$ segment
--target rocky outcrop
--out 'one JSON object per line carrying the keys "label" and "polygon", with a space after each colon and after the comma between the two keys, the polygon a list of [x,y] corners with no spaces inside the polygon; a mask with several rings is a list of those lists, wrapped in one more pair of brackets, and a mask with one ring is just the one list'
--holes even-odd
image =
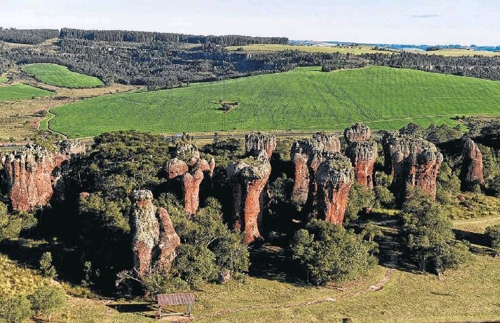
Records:
{"label": "rocky outcrop", "polygon": [[477,185],[484,186],[485,182],[484,182],[482,154],[476,143],[471,139],[467,137],[462,137],[462,153],[463,159],[461,171],[460,176],[462,183],[462,190],[471,190]]}
{"label": "rocky outcrop", "polygon": [[154,206],[152,192],[147,190],[140,190],[132,192],[132,198],[134,202],[134,207],[132,213],[133,232],[132,247],[134,258],[134,270],[140,279],[152,271],[167,272],[176,256],[176,250],[180,243],[180,238],[176,233],[168,213],[165,209]]}
{"label": "rocky outcrop", "polygon": [[345,139],[349,143],[363,141],[367,141],[369,140],[371,136],[371,132],[370,128],[366,125],[358,123],[355,124],[355,125],[349,128],[345,129],[344,134]]}
{"label": "rocky outcrop", "polygon": [[443,155],[437,149],[435,145],[423,139],[400,135],[390,135],[385,137],[384,146],[384,150],[386,154],[385,159],[390,158],[393,177],[393,181],[392,185],[397,200],[401,202],[404,198],[409,187],[416,186],[420,187],[431,196],[435,199],[437,187],[436,180],[440,166],[443,161]]}
{"label": "rocky outcrop", "polygon": [[348,199],[349,191],[354,181],[354,171],[349,159],[339,153],[335,153],[327,158],[319,167],[315,177],[318,188],[317,197],[317,202],[318,216],[328,222],[338,225],[342,225],[346,210]]}
{"label": "rocky outcrop", "polygon": [[298,204],[302,205],[306,203],[309,197],[311,188],[314,189],[314,176],[319,166],[324,160],[326,155],[331,153],[340,152],[341,148],[340,140],[336,136],[331,134],[318,133],[308,140],[301,140],[293,143],[291,151],[291,159],[294,164],[295,171],[294,184],[292,195],[292,201]]}
{"label": "rocky outcrop", "polygon": [[271,158],[273,153],[276,148],[276,137],[273,135],[265,135],[260,133],[253,133],[245,135],[245,146],[247,155],[253,156],[257,156],[260,151],[265,151],[269,159]]}
{"label": "rocky outcrop", "polygon": [[39,146],[29,144],[22,148],[20,152],[11,153],[1,158],[5,179],[7,183],[8,195],[13,210],[29,212],[38,207],[42,207],[47,205],[53,194],[52,179],[52,173],[57,164],[54,154]]}
{"label": "rocky outcrop", "polygon": [[377,144],[376,142],[368,141],[361,141],[357,142],[355,141],[350,143],[347,149],[346,154],[351,161],[354,168],[354,172],[356,181],[365,186],[366,188],[371,189],[373,188],[374,168],[378,155]]}
{"label": "rocky outcrop", "polygon": [[265,188],[267,184],[271,171],[271,166],[269,162],[267,154],[263,151],[256,157],[251,157],[231,163],[228,167],[227,171],[227,175],[230,180],[233,191],[234,201],[234,228],[244,232],[244,243],[249,244],[253,242],[257,239],[261,238],[262,217],[264,209]]}
{"label": "rocky outcrop", "polygon": [[199,207],[199,192],[201,183],[205,177],[205,174],[212,177],[215,166],[215,160],[212,158],[210,162],[200,158],[200,154],[194,145],[187,144],[182,144],[177,147],[176,153],[176,157],[166,162],[163,168],[168,180],[180,179],[182,182],[184,206],[186,213],[190,216],[195,215]]}
{"label": "rocky outcrop", "polygon": [[354,168],[355,178],[359,183],[369,189],[373,189],[373,184],[374,168],[378,154],[377,144],[369,140],[371,136],[371,131],[369,127],[363,124],[356,123],[355,125],[349,128],[345,129],[344,134],[345,139],[349,144],[346,153],[347,156],[351,161]]}
{"label": "rocky outcrop", "polygon": [[52,197],[54,192],[54,187],[59,177],[59,172],[55,171],[66,161],[77,156],[85,154],[85,144],[77,141],[64,141],[60,143],[59,152],[51,152],[41,146],[33,144],[28,144],[19,151],[5,155],[0,160],[3,170],[3,176],[7,189],[7,193],[13,210],[18,211],[30,212],[38,207],[43,207],[47,205]]}

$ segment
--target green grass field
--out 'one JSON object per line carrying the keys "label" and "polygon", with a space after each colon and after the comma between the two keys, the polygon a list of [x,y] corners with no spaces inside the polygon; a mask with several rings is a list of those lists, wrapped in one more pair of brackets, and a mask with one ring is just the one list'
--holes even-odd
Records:
{"label": "green grass field", "polygon": [[[432,123],[454,125],[453,116],[470,115],[480,115],[499,116],[500,82],[410,70],[381,67],[370,68],[324,73],[317,68],[300,68],[290,72],[268,75],[263,75],[211,83],[194,84],[186,88],[131,94],[119,94],[90,99],[50,110],[57,116],[49,124],[51,129],[73,137],[93,136],[108,131],[133,129],[155,133],[188,132],[210,132],[224,130],[302,130],[306,131],[327,130],[340,130],[356,122],[365,122],[374,129],[397,129],[411,122],[427,126]],[[228,102],[240,102],[239,106],[227,113],[220,111],[217,102],[221,100]]]}
{"label": "green grass field", "polygon": [[13,100],[26,99],[30,99],[34,97],[38,97],[49,96],[53,94],[52,92],[40,89],[23,84],[15,84],[17,85],[4,86],[0,87],[0,101],[5,100]]}
{"label": "green grass field", "polygon": [[60,87],[73,88],[89,88],[103,86],[103,82],[97,78],[90,76],[69,71],[67,67],[54,64],[31,64],[23,67],[23,70],[30,75],[34,76],[38,81],[48,84]]}

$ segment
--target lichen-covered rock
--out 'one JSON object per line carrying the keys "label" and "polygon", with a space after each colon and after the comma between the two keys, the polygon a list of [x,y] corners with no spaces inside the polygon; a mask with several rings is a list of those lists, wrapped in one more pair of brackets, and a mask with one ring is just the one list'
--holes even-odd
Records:
{"label": "lichen-covered rock", "polygon": [[189,170],[188,165],[183,161],[179,159],[175,158],[168,160],[165,164],[163,168],[165,172],[167,175],[167,179],[171,180],[172,179],[182,176],[188,172]]}
{"label": "lichen-covered rock", "polygon": [[460,178],[462,182],[462,190],[471,190],[477,185],[484,186],[485,182],[484,182],[482,154],[477,145],[473,140],[467,137],[462,137],[462,153],[463,159],[461,172],[460,174]]}
{"label": "lichen-covered rock", "polygon": [[319,167],[316,174],[316,182],[318,186],[317,199],[318,216],[328,222],[338,225],[342,225],[345,214],[348,201],[349,190],[354,182],[354,170],[348,158],[337,153],[335,153],[322,163]]}
{"label": "lichen-covered rock", "polygon": [[179,159],[185,161],[188,166],[191,167],[200,159],[200,154],[196,146],[189,144],[179,144],[176,148],[175,156]]}
{"label": "lichen-covered rock", "polygon": [[240,230],[244,232],[244,243],[249,244],[262,237],[260,233],[264,208],[264,199],[265,195],[264,188],[266,187],[271,171],[271,166],[266,153],[263,151],[256,157],[251,157],[231,163],[228,167],[227,172],[228,178],[230,179],[233,190],[234,204],[234,225],[235,229]]}
{"label": "lichen-covered rock", "polygon": [[376,142],[366,141],[352,141],[349,145],[346,152],[347,157],[349,157],[354,168],[355,179],[361,184],[365,186],[366,188],[371,189],[373,188],[373,184],[374,168],[378,155],[378,151]]}
{"label": "lichen-covered rock", "polygon": [[371,136],[371,132],[370,128],[366,125],[364,124],[356,123],[355,125],[349,128],[345,129],[344,134],[345,139],[348,143],[360,141],[367,141],[369,140]]}
{"label": "lichen-covered rock", "polygon": [[253,133],[245,135],[245,146],[247,154],[253,156],[257,156],[260,151],[265,151],[268,157],[271,158],[273,153],[276,148],[276,137],[273,135],[265,135],[260,133]]}
{"label": "lichen-covered rock", "polygon": [[291,150],[291,159],[294,164],[295,171],[294,184],[292,195],[292,201],[297,204],[302,205],[306,203],[309,197],[311,188],[314,192],[314,176],[319,166],[325,159],[325,155],[333,153],[340,152],[341,148],[340,140],[335,136],[331,134],[318,133],[308,140],[301,140],[293,143]]}
{"label": "lichen-covered rock", "polygon": [[436,183],[438,171],[443,160],[443,155],[437,149],[435,145],[421,138],[417,138],[401,135],[389,135],[384,138],[384,143],[385,159],[390,158],[393,177],[393,181],[392,186],[397,200],[401,202],[405,197],[408,187],[415,186],[420,187],[435,199],[437,187]]}
{"label": "lichen-covered rock", "polygon": [[82,156],[86,154],[86,147],[85,143],[77,140],[64,140],[59,143],[59,152],[56,156],[56,162],[58,167],[61,167],[62,162],[75,158],[79,156]]}
{"label": "lichen-covered rock", "polygon": [[12,153],[2,157],[1,162],[3,167],[9,199],[13,210],[29,212],[38,207],[42,207],[47,205],[53,195],[52,178],[52,173],[57,164],[54,154],[49,152],[41,146],[28,144],[18,152]]}
{"label": "lichen-covered rock", "polygon": [[176,249],[180,244],[180,239],[174,230],[173,225],[166,210],[162,208],[158,208],[152,203],[153,199],[152,192],[147,190],[140,190],[132,192],[132,198],[135,204],[132,213],[133,232],[132,247],[134,258],[134,269],[140,279],[154,270],[167,271],[170,267],[176,255]]}

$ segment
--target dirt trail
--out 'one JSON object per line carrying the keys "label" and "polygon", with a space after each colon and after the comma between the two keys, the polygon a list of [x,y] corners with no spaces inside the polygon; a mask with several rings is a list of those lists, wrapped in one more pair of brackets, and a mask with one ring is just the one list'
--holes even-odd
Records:
{"label": "dirt trail", "polygon": [[359,296],[368,293],[372,292],[376,292],[382,290],[386,283],[389,282],[393,275],[394,275],[395,269],[388,269],[383,277],[383,278],[374,285],[365,290],[354,292],[348,292],[339,296],[335,298],[325,298],[298,303],[278,305],[267,305],[248,307],[226,310],[213,313],[201,316],[195,318],[195,320],[200,320],[204,319],[223,315],[238,312],[248,311],[263,310],[272,309],[295,308],[300,307],[320,304],[330,302],[335,302],[340,300],[347,299]]}

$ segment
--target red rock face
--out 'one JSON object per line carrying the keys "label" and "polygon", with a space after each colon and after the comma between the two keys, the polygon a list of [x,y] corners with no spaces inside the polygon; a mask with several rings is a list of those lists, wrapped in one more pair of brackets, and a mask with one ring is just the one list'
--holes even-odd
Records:
{"label": "red rock face", "polygon": [[132,215],[134,233],[132,241],[132,247],[134,255],[134,269],[140,279],[154,270],[164,271],[169,269],[176,255],[176,249],[180,244],[180,238],[176,234],[169,216],[166,210],[162,208],[158,208],[152,203],[153,197],[151,191],[143,190],[133,192],[132,197],[135,203]]}
{"label": "red rock face", "polygon": [[294,143],[291,150],[291,159],[294,164],[295,171],[294,184],[292,195],[292,201],[300,205],[306,204],[311,190],[315,193],[315,185],[314,176],[319,166],[325,159],[325,155],[341,151],[341,146],[340,141],[336,136],[328,134],[318,133],[308,140],[301,140]]}
{"label": "red rock face", "polygon": [[378,155],[377,145],[376,142],[364,141],[360,141],[358,142],[352,142],[350,143],[346,152],[347,157],[349,157],[354,168],[355,179],[361,184],[365,186],[366,188],[371,189],[373,188],[373,184],[374,168]]}
{"label": "red rock face", "polygon": [[408,187],[415,186],[420,187],[435,199],[437,186],[436,181],[439,168],[443,160],[443,156],[437,149],[435,145],[423,139],[404,136],[400,136],[390,135],[384,139],[384,150],[386,154],[385,159],[390,158],[392,167],[393,181],[392,185],[396,198],[401,202],[405,197]]}
{"label": "red rock face", "polygon": [[269,159],[271,158],[273,153],[276,148],[276,137],[273,135],[266,135],[259,133],[253,133],[245,135],[245,145],[247,154],[253,156],[257,156],[260,151],[265,151]]}
{"label": "red rock face", "polygon": [[267,158],[267,154],[264,152],[256,158],[250,157],[245,160],[241,160],[230,164],[227,170],[228,178],[230,178],[233,189],[235,215],[234,217],[235,221],[234,228],[244,232],[244,243],[249,244],[261,237],[262,216],[264,209],[265,188],[267,184],[271,171],[271,167]]}
{"label": "red rock face", "polygon": [[484,182],[482,154],[477,145],[472,139],[465,137],[462,140],[462,151],[463,161],[460,176],[462,183],[462,190],[472,190],[476,184],[477,185],[484,186],[485,182]]}
{"label": "red rock face", "polygon": [[199,207],[199,188],[206,174],[212,177],[215,166],[215,160],[212,158],[209,163],[205,159],[201,159],[199,151],[192,145],[185,144],[177,146],[176,157],[167,161],[163,169],[169,180],[180,178],[182,183],[184,198],[184,208],[188,216],[195,215]]}
{"label": "red rock face", "polygon": [[338,225],[342,225],[347,207],[349,191],[354,181],[354,171],[349,159],[337,153],[331,156],[319,166],[316,176],[316,181],[318,186],[317,201],[318,216],[328,222]]}
{"label": "red rock face", "polygon": [[35,145],[28,145],[22,149],[20,153],[7,155],[2,158],[2,163],[4,170],[7,183],[9,199],[14,210],[28,212],[37,207],[42,207],[47,205],[53,194],[52,179],[52,173],[57,164],[54,155],[43,148]]}
{"label": "red rock face", "polygon": [[355,124],[355,125],[350,128],[345,129],[344,134],[345,139],[348,143],[362,141],[367,141],[369,140],[371,136],[371,132],[370,128],[366,125],[358,123]]}
{"label": "red rock face", "polygon": [[186,173],[183,178],[184,207],[186,214],[191,215],[195,215],[199,207],[199,189],[202,181],[204,177],[203,171],[201,169],[197,169],[192,173]]}
{"label": "red rock face", "polygon": [[22,148],[20,152],[12,153],[2,157],[0,161],[2,165],[8,190],[8,194],[13,210],[20,211],[29,212],[38,207],[43,207],[47,205],[52,197],[54,190],[53,186],[57,181],[59,177],[54,177],[55,169],[60,168],[63,162],[80,155],[85,154],[85,145],[76,141],[63,141],[60,145],[60,152],[55,154],[38,145],[29,144]]}

